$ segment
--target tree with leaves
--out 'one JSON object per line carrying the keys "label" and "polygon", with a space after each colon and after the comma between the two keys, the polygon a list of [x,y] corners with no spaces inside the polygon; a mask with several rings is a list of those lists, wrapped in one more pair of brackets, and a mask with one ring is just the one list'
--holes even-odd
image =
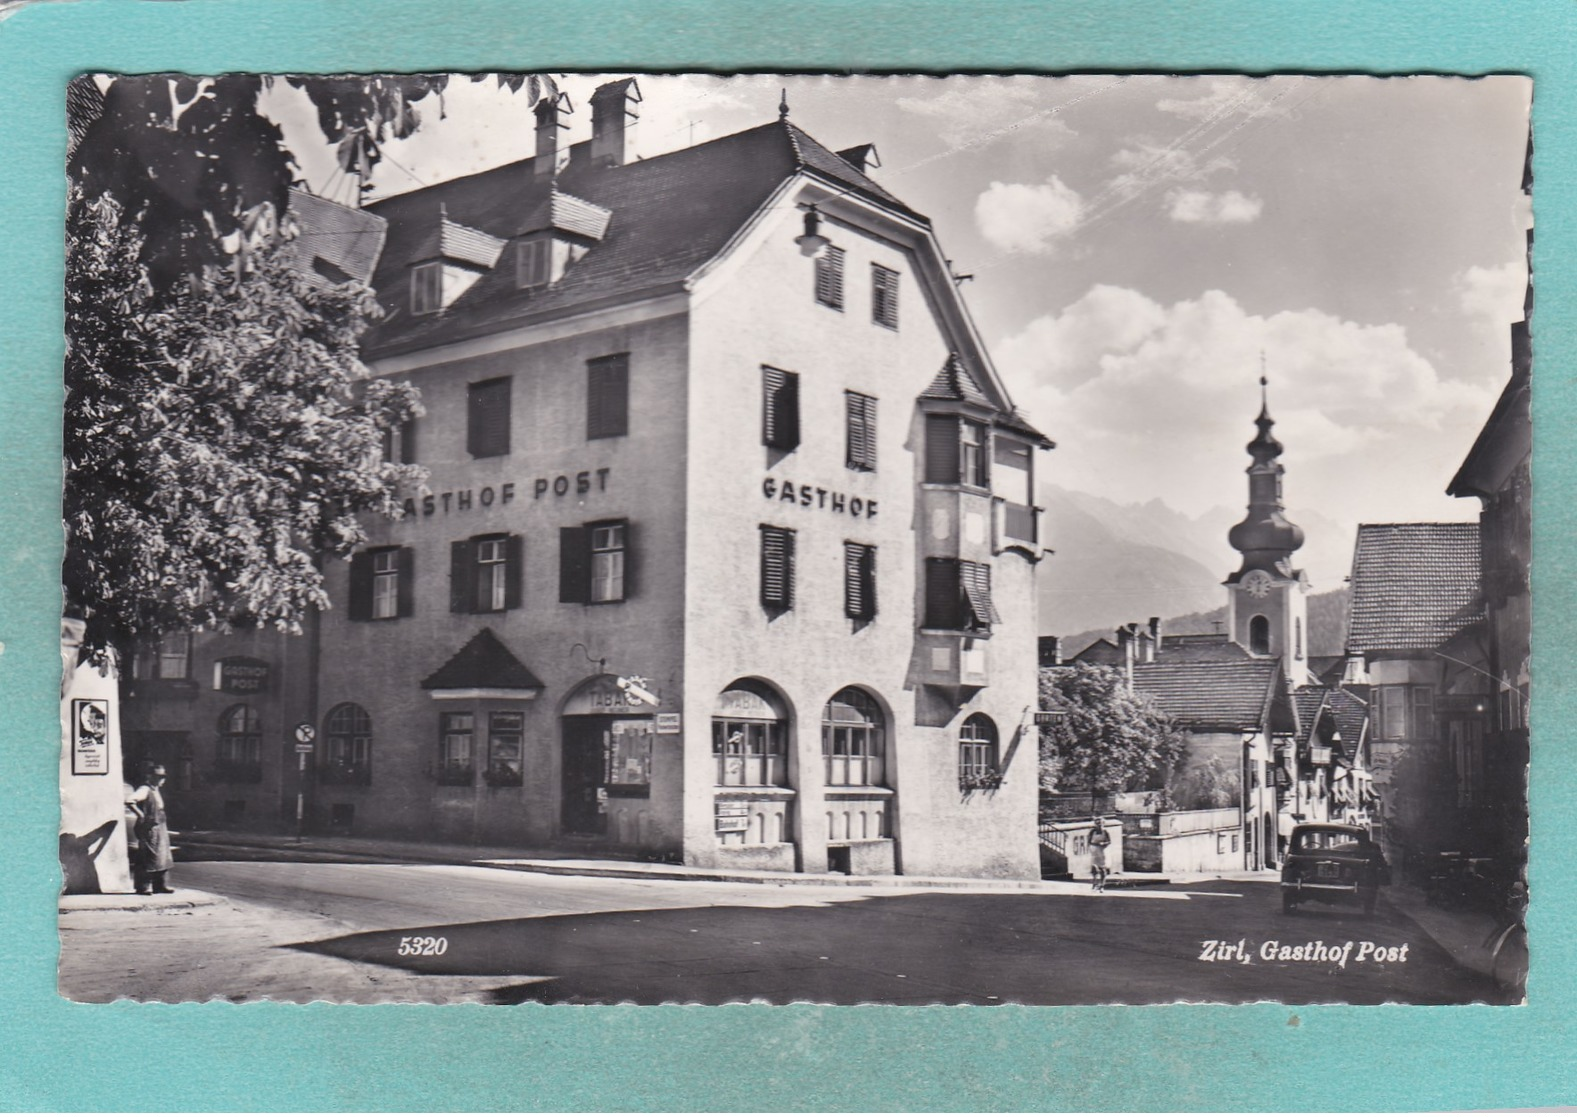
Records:
{"label": "tree with leaves", "polygon": [[1041,670],[1039,684],[1040,709],[1057,713],[1040,728],[1040,784],[1043,791],[1072,790],[1108,794],[1137,789],[1163,780],[1182,754],[1184,739],[1150,696],[1130,691],[1121,670],[1097,665],[1079,664]]}

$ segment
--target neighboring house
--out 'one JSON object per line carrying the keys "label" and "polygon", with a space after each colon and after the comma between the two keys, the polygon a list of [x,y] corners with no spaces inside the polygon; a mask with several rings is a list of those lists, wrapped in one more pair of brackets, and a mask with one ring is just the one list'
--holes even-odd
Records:
{"label": "neighboring house", "polygon": [[[640,108],[636,83],[608,82],[591,97],[592,140],[559,150],[562,102],[538,106],[535,157],[372,204],[385,235],[371,280],[387,314],[363,343],[372,374],[415,383],[427,412],[389,440],[390,458],[426,466],[429,485],[407,495],[402,520],[368,523],[370,545],[324,571],[331,606],[301,638],[266,646],[245,636],[186,650],[187,705],[165,701],[140,724],[193,770],[182,808],[208,823],[288,824],[299,800],[308,826],[360,833],[540,846],[710,866],[1027,878],[1036,877],[1036,568],[1040,555],[1034,459],[1051,444],[1017,413],[974,328],[930,223],[865,173],[868,145],[834,153],[786,119],[651,159],[627,159],[628,128]],[[305,241],[320,276],[362,260],[329,257]],[[183,649],[173,646],[149,662],[174,673]]]}

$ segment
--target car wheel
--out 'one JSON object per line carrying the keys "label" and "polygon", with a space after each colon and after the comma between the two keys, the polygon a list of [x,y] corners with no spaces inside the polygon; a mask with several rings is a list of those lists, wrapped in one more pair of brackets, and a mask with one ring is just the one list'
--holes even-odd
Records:
{"label": "car wheel", "polygon": [[1282,908],[1284,914],[1291,915],[1296,912],[1297,902],[1293,893],[1289,891],[1283,893],[1282,900]]}

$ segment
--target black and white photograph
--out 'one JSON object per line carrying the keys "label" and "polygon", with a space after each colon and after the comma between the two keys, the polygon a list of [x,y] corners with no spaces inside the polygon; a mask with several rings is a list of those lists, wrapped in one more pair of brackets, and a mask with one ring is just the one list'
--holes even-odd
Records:
{"label": "black and white photograph", "polygon": [[541,73],[88,75],[72,81],[67,98],[59,993],[72,1001],[949,1005],[1522,1003],[1527,970],[1533,197],[1530,79],[1520,76]]}

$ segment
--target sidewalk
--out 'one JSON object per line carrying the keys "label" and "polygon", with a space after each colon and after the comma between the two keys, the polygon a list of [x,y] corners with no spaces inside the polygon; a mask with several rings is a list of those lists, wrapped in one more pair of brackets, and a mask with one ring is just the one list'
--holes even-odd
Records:
{"label": "sidewalk", "polygon": [[152,895],[130,893],[62,894],[59,898],[59,914],[94,911],[135,911],[182,912],[226,903],[225,898],[211,893],[187,888],[176,888],[172,893]]}
{"label": "sidewalk", "polygon": [[1503,926],[1492,914],[1481,912],[1448,910],[1428,904],[1421,889],[1409,885],[1397,884],[1381,891],[1383,901],[1412,920],[1421,928],[1461,966],[1487,976],[1493,976],[1493,959],[1490,952],[1490,937]]}

